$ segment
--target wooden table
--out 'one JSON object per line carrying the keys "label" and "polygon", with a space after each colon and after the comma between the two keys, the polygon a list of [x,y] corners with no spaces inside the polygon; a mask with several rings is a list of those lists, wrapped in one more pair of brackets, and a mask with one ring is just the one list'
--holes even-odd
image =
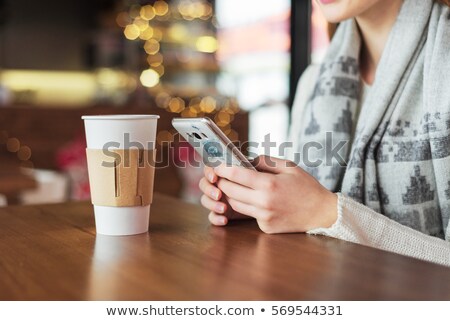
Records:
{"label": "wooden table", "polygon": [[206,211],[198,206],[186,203],[167,196],[155,195],[151,212],[150,233],[136,236],[120,237],[96,236],[92,206],[88,203],[71,203],[51,205],[9,207],[0,209],[0,300],[248,300],[345,300],[450,299],[450,268],[445,267],[329,238],[301,234],[267,235],[260,232],[254,221],[241,221],[224,228],[213,227],[208,224]]}

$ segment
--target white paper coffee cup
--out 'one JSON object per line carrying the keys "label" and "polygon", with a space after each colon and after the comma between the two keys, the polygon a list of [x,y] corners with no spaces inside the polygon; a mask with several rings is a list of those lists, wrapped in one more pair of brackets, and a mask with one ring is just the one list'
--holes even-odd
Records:
{"label": "white paper coffee cup", "polygon": [[[156,134],[158,115],[102,115],[100,116],[82,116],[85,126],[87,145],[87,149],[125,149],[138,148],[138,144],[146,149],[154,149],[156,142]],[[109,235],[133,235],[147,232],[149,225],[150,205],[144,206],[125,206],[119,207],[94,205],[94,209],[96,229],[98,234]]]}

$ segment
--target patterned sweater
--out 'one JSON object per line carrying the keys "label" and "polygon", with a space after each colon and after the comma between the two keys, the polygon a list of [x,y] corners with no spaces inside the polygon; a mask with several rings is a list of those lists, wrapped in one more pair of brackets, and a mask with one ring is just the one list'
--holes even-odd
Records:
{"label": "patterned sweater", "polygon": [[[450,242],[437,237],[427,235],[421,232],[399,223],[344,195],[338,193],[338,220],[329,228],[318,228],[307,232],[311,234],[324,235],[408,256],[444,265],[450,266]],[[309,96],[313,90],[319,73],[319,66],[312,65],[305,71],[300,80],[297,90],[297,94],[292,111],[292,122],[290,130],[290,141],[296,146],[296,135],[302,125],[302,115]],[[422,191],[418,191],[419,195],[413,195],[415,190],[411,189],[407,195],[414,197],[427,197],[426,193],[422,195]],[[445,235],[450,235],[450,231],[446,231]],[[292,153],[289,158],[293,158]]]}

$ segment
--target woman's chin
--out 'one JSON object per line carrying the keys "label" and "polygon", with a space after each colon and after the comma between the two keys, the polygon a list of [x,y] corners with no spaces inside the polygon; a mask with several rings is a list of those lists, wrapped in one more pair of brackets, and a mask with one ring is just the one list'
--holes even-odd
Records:
{"label": "woman's chin", "polygon": [[352,12],[350,12],[349,7],[348,0],[339,1],[333,0],[315,0],[322,14],[326,20],[330,23],[337,23],[342,21],[348,19],[348,18]]}
{"label": "woman's chin", "polygon": [[348,19],[352,17],[352,15],[345,12],[340,13],[338,10],[322,10],[323,15],[327,21],[327,22],[332,23],[338,23]]}
{"label": "woman's chin", "polygon": [[[373,6],[380,2],[382,0],[316,0],[319,6],[320,10],[327,21],[331,23],[338,23],[361,14],[368,10]],[[390,0],[383,0],[386,1],[392,1]]]}

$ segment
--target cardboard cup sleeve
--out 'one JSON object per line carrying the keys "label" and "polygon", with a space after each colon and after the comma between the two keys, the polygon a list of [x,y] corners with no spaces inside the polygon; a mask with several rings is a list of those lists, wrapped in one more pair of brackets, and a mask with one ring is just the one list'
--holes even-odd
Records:
{"label": "cardboard cup sleeve", "polygon": [[125,150],[121,149],[114,150],[86,149],[92,204],[100,206],[126,207],[131,206],[144,206],[152,204],[154,176],[155,168],[154,166],[156,150],[129,149]]}

